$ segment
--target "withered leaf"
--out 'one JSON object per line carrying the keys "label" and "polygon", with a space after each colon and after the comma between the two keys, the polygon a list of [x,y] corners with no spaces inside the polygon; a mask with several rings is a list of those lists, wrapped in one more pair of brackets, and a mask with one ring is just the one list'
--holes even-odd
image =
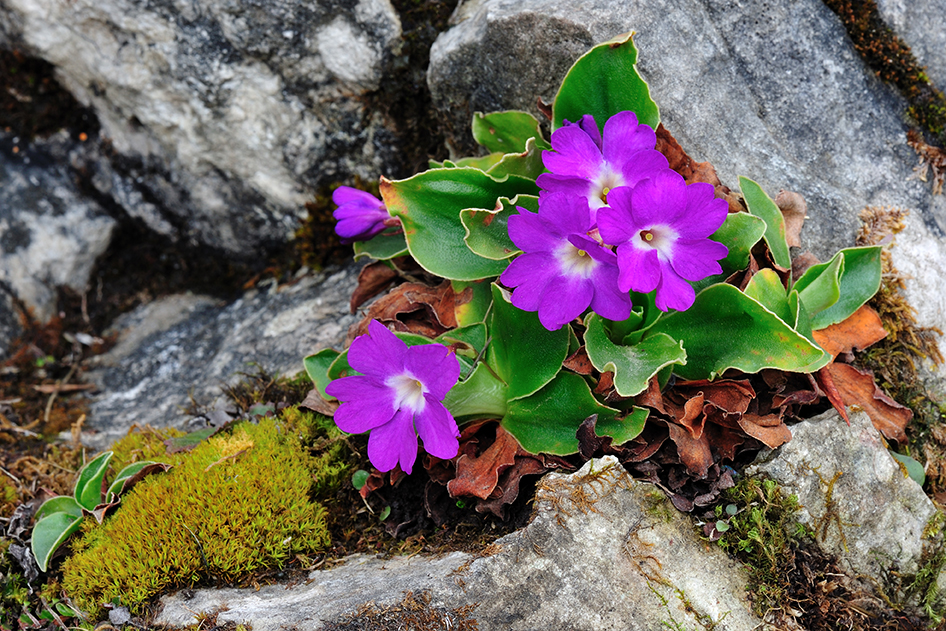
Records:
{"label": "withered leaf", "polygon": [[770,449],[774,449],[791,440],[792,434],[779,415],[775,414],[760,416],[746,413],[739,421],[739,425],[747,435],[760,441]]}
{"label": "withered leaf", "polygon": [[700,479],[705,477],[708,469],[714,463],[707,435],[702,432],[699,438],[694,438],[690,432],[682,427],[673,423],[667,423],[670,438],[676,446],[680,460],[691,474]]}
{"label": "withered leaf", "polygon": [[435,337],[457,326],[455,309],[472,299],[472,288],[467,288],[459,294],[454,293],[450,280],[444,280],[439,286],[433,287],[420,283],[405,283],[393,289],[389,293],[375,301],[368,309],[364,319],[352,326],[348,333],[348,344],[357,337],[367,332],[370,320],[375,319],[402,332],[410,332],[429,337]]}
{"label": "withered leaf", "polygon": [[388,287],[398,276],[398,272],[384,261],[377,261],[364,266],[358,275],[358,284],[352,295],[350,302],[350,313],[355,313],[357,308]]}
{"label": "withered leaf", "polygon": [[515,463],[515,458],[517,454],[527,455],[527,452],[522,452],[518,441],[501,426],[497,425],[495,440],[487,449],[477,456],[468,454],[461,455],[457,461],[457,476],[446,485],[452,497],[473,496],[482,499],[488,499],[498,484],[500,474]]}
{"label": "withered leaf", "polygon": [[844,401],[834,382],[833,376],[828,366],[819,370],[815,375],[816,382],[834,408],[846,422],[850,426],[850,421],[847,412]]}
{"label": "withered leaf", "polygon": [[813,332],[814,339],[823,349],[835,357],[842,353],[848,353],[854,349],[862,350],[885,338],[887,333],[877,312],[869,306],[865,304],[843,321]]}
{"label": "withered leaf", "polygon": [[585,346],[581,346],[575,353],[565,359],[562,366],[578,374],[585,376],[590,375],[594,372],[594,368],[587,354]]}
{"label": "withered leaf", "polygon": [[300,406],[329,417],[333,417],[335,412],[340,404],[338,401],[328,401],[322,397],[317,389],[313,388],[307,394]]}
{"label": "withered leaf", "polygon": [[893,400],[881,391],[874,380],[873,373],[869,371],[862,371],[850,365],[832,362],[827,368],[839,393],[845,404],[859,406],[867,413],[876,429],[888,439],[903,444],[907,439],[905,429],[914,415],[911,410]]}
{"label": "withered leaf", "polygon": [[796,256],[792,260],[792,278],[797,280],[811,267],[821,262],[815,255],[808,251],[805,251]]}
{"label": "withered leaf", "polygon": [[514,502],[518,496],[521,479],[526,475],[532,475],[544,473],[549,467],[538,457],[530,455],[516,456],[514,464],[503,472],[499,479],[495,489],[488,499],[477,502],[476,511],[483,513],[489,511],[501,519],[505,518],[504,507]]}
{"label": "withered leaf", "polygon": [[779,208],[785,220],[786,238],[787,244],[791,247],[801,247],[800,234],[803,225],[807,214],[807,203],[800,194],[788,191],[781,190],[774,200],[776,204]]}

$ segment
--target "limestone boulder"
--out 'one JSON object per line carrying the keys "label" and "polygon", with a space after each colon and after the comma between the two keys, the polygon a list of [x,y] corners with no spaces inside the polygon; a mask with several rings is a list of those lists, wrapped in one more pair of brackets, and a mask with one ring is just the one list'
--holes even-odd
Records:
{"label": "limestone boulder", "polygon": [[[639,51],[638,68],[660,108],[663,123],[695,160],[714,163],[723,184],[737,190],[739,174],[751,177],[773,196],[783,189],[799,192],[807,201],[809,218],[801,235],[802,244],[824,260],[843,247],[853,246],[861,209],[870,206],[893,206],[910,210],[907,226],[893,249],[894,264],[909,276],[906,292],[921,325],[946,328],[946,196],[932,194],[930,185],[915,177],[916,155],[906,142],[905,102],[866,67],[854,49],[839,19],[819,0],[755,3],[689,0],[630,4],[613,0],[593,0],[577,5],[556,0],[473,0],[460,5],[452,28],[439,36],[432,49],[428,80],[435,103],[450,126],[447,134],[453,150],[461,154],[474,150],[469,127],[472,112],[525,108],[540,117],[537,98],[551,103],[564,71],[591,45],[633,30]],[[946,376],[941,366],[937,378]]]}
{"label": "limestone boulder", "polygon": [[272,243],[285,241],[304,214],[304,205],[317,186],[357,175],[370,180],[393,168],[398,156],[392,122],[365,101],[378,88],[400,49],[401,20],[388,0],[332,0],[261,3],[250,0],[175,1],[91,0],[51,4],[32,0],[13,0],[0,6],[0,46],[16,48],[52,63],[62,84],[97,115],[102,128],[100,150],[82,158],[96,188],[134,216],[143,216],[153,229],[220,249],[232,256],[250,257]]}

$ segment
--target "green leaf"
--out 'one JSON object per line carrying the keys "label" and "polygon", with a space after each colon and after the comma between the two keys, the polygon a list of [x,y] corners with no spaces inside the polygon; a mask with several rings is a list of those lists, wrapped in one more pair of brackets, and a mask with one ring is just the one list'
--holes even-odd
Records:
{"label": "green leaf", "polygon": [[790,326],[796,322],[785,290],[777,273],[771,269],[762,269],[751,278],[744,291],[745,294],[751,297],[771,311]]}
{"label": "green leaf", "polygon": [[510,402],[508,411],[501,423],[520,443],[530,453],[549,453],[563,456],[578,451],[577,430],[582,421],[593,414],[599,414],[599,423],[606,424],[613,421],[618,411],[600,404],[593,396],[587,383],[582,377],[572,373],[561,372],[546,386],[531,396]]}
{"label": "green leaf", "polygon": [[113,454],[110,450],[98,455],[80,470],[74,493],[75,500],[80,506],[90,511],[94,509],[100,502],[102,498],[103,483],[109,462]]}
{"label": "green leaf", "polygon": [[483,363],[478,363],[467,379],[456,384],[448,393],[443,402],[445,406],[455,418],[468,420],[476,418],[502,418],[507,410],[507,404],[508,386],[491,371],[489,366]]}
{"label": "green leaf", "polygon": [[352,484],[355,489],[360,491],[366,483],[369,477],[368,471],[361,469],[355,471],[351,479]]}
{"label": "green leaf", "polygon": [[921,486],[925,483],[925,470],[922,464],[911,457],[889,450],[890,455],[901,464],[911,479]]}
{"label": "green leaf", "polygon": [[766,227],[765,221],[749,213],[739,212],[728,214],[722,226],[709,238],[726,246],[729,251],[726,257],[719,262],[722,268],[724,278],[737,271],[748,268],[750,252],[754,245],[763,237]]}
{"label": "green leaf", "polygon": [[552,146],[543,140],[537,139],[528,139],[524,152],[507,154],[487,170],[488,174],[497,179],[510,175],[516,175],[534,180],[546,170],[542,157],[543,150],[548,150]]}
{"label": "green leaf", "polygon": [[596,425],[595,429],[597,436],[608,436],[612,437],[614,445],[621,445],[637,437],[644,429],[650,411],[646,408],[634,407],[630,414],[622,418],[599,417],[599,421]]}
{"label": "green leaf", "polygon": [[618,346],[611,341],[606,330],[605,320],[593,312],[585,320],[586,331],[584,337],[588,356],[595,368],[602,372],[614,371],[614,387],[620,395],[626,397],[634,396],[646,390],[650,378],[666,366],[673,364],[685,364],[687,355],[681,344],[663,333],[649,337],[638,344],[629,346]]}
{"label": "green leaf", "polygon": [[481,354],[486,345],[487,339],[487,331],[485,323],[479,323],[467,326],[455,328],[442,334],[432,341],[453,348],[461,368],[460,378],[464,379],[471,373],[475,359]]}
{"label": "green leaf", "polygon": [[466,232],[464,240],[469,248],[478,255],[485,258],[498,261],[505,260],[520,252],[508,235],[508,218],[518,214],[517,206],[521,206],[533,212],[538,212],[538,196],[520,195],[513,200],[501,198],[499,208],[494,210],[480,209],[466,209],[460,212],[460,218]]}
{"label": "green leaf", "polygon": [[455,307],[454,314],[459,326],[464,326],[485,321],[487,315],[492,302],[492,292],[490,283],[481,281],[451,281],[454,292],[459,295],[468,288],[472,288],[473,295],[470,301]]}
{"label": "green leaf", "polygon": [[471,168],[430,170],[401,181],[381,180],[381,192],[390,214],[400,218],[410,253],[423,268],[433,274],[454,280],[475,280],[496,276],[506,268],[506,261],[496,261],[482,258],[471,251],[463,240],[466,232],[460,221],[460,211],[471,208],[495,208],[500,197],[512,198],[519,194],[538,194],[538,189],[533,180],[511,175],[500,181],[479,170]]}
{"label": "green leaf", "polygon": [[193,449],[198,445],[212,436],[222,429],[222,427],[208,427],[203,429],[191,432],[183,436],[173,437],[164,441],[167,453],[170,454],[189,451]]}
{"label": "green leaf", "polygon": [[807,372],[806,368],[829,356],[756,301],[729,284],[717,284],[703,290],[696,298],[694,305],[686,312],[673,312],[662,318],[649,329],[647,336],[663,333],[682,341],[687,353],[687,365],[675,367],[674,372],[685,379],[713,379],[731,367],[747,373],[754,373],[766,368],[775,368],[792,372]]}
{"label": "green leaf", "polygon": [[41,571],[46,572],[52,555],[68,538],[72,534],[80,528],[83,518],[64,512],[54,512],[37,522],[34,527],[31,539],[31,549]]}
{"label": "green leaf", "polygon": [[839,277],[840,291],[840,299],[830,307],[812,316],[812,326],[815,331],[845,320],[870,299],[879,290],[881,279],[881,245],[840,250],[839,254],[844,254],[844,263]]}
{"label": "green leaf", "polygon": [[133,484],[151,473],[162,471],[166,471],[171,467],[168,464],[151,461],[140,461],[131,464],[122,469],[117,475],[105,494],[106,503],[113,501],[129,490],[131,484]]}
{"label": "green leaf", "polygon": [[501,161],[505,154],[501,152],[497,152],[481,157],[468,157],[459,159],[454,162],[445,161],[445,167],[450,168],[456,168],[471,167],[476,168],[482,171],[487,171]]}
{"label": "green leaf", "polygon": [[823,311],[836,303],[840,297],[840,276],[843,272],[844,262],[844,255],[839,251],[828,263],[814,265],[807,270],[797,282],[793,285],[793,289],[799,291],[799,296],[807,312],[813,316]]}
{"label": "green leaf", "polygon": [[378,516],[379,521],[384,521],[390,516],[391,512],[391,506],[385,506],[381,511]]}
{"label": "green leaf", "polygon": [[396,228],[384,232],[367,241],[357,241],[353,245],[355,261],[367,258],[378,260],[385,260],[406,255],[408,250],[403,232]]}
{"label": "green leaf", "polygon": [[757,183],[743,176],[739,176],[740,188],[746,201],[750,213],[763,219],[766,224],[764,237],[775,263],[784,269],[791,269],[791,260],[789,248],[786,239],[786,228],[784,218],[780,210],[773,200],[767,195]]}
{"label": "green leaf", "polygon": [[491,341],[487,354],[487,361],[501,379],[509,386],[507,399],[512,400],[531,395],[550,382],[561,369],[568,350],[569,340],[568,326],[564,326],[556,331],[549,331],[542,326],[536,313],[523,311],[512,305],[505,291],[493,283],[493,305],[489,326]]}
{"label": "green leaf", "polygon": [[472,132],[474,140],[491,152],[499,152],[507,154],[524,152],[526,143],[530,138],[542,137],[538,122],[529,112],[509,110],[487,114],[475,112],[473,116],[472,127]]}
{"label": "green leaf", "polygon": [[636,71],[637,51],[632,39],[633,34],[628,33],[593,48],[577,60],[566,75],[554,100],[552,125],[553,131],[561,127],[564,120],[576,122],[587,113],[593,115],[600,130],[612,115],[629,110],[635,112],[639,121],[656,129],[660,119],[658,107],[650,97],[648,85]]}
{"label": "green leaf", "polygon": [[332,349],[324,349],[314,354],[305,357],[303,363],[307,374],[322,397],[327,400],[334,400],[334,398],[327,395],[324,388],[332,381],[328,376],[328,371],[330,366],[338,356],[339,352]]}
{"label": "green leaf", "polygon": [[34,516],[34,521],[38,522],[42,519],[54,513],[58,512],[65,513],[74,517],[82,517],[82,508],[72,496],[56,496],[45,501],[39,508]]}

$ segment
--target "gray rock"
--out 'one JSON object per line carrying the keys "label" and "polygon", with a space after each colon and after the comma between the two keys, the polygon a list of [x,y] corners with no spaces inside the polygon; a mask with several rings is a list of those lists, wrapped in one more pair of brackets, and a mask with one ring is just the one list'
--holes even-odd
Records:
{"label": "gray rock", "polygon": [[27,146],[8,134],[1,134],[0,139],[0,282],[21,301],[39,321],[46,321],[54,314],[57,286],[67,286],[78,292],[85,292],[95,260],[107,249],[116,223],[97,203],[82,195],[77,189],[69,168],[60,163],[71,145],[65,133]]}
{"label": "gray rock", "polygon": [[269,242],[284,242],[292,232],[316,186],[355,175],[372,180],[397,162],[392,122],[366,106],[364,97],[378,88],[400,45],[401,23],[389,0],[333,0],[262,3],[251,0],[212,0],[207,2],[110,0],[105,2],[86,0],[48,6],[27,0],[12,0],[0,6],[0,45],[16,46],[55,65],[58,79],[84,104],[95,109],[112,156],[80,156],[93,173],[93,185],[157,230],[247,257]]}
{"label": "gray rock", "polygon": [[182,412],[194,401],[210,407],[222,394],[222,386],[238,381],[240,372],[255,372],[252,362],[270,372],[290,376],[302,370],[302,357],[325,347],[339,347],[356,316],[348,314],[348,302],[361,265],[351,264],[343,268],[303,276],[291,285],[278,287],[273,284],[252,290],[231,304],[225,305],[205,296],[176,295],[148,304],[119,319],[113,327],[120,340],[110,352],[95,359],[87,380],[99,385],[99,393],[91,399],[86,427],[94,432],[84,436],[87,444],[102,449],[125,434],[133,424],[186,428],[190,417]]}
{"label": "gray rock", "polygon": [[716,0],[676,0],[659,4],[593,0],[577,5],[557,0],[471,0],[456,13],[457,24],[439,37],[432,48],[428,79],[434,101],[449,124],[448,136],[455,151],[471,151],[470,119],[474,110],[527,109],[537,115],[536,98],[551,102],[563,73],[587,47],[633,29],[639,52],[638,69],[649,84],[666,126],[693,158],[713,162],[724,184],[737,189],[739,174],[751,177],[773,196],[782,188],[803,194],[810,218],[801,234],[803,245],[825,260],[841,247],[852,246],[861,208],[888,205],[911,209],[910,225],[894,250],[894,265],[911,274],[906,296],[917,308],[920,325],[946,327],[946,294],[943,284],[946,255],[946,196],[932,196],[930,186],[917,180],[912,172],[918,158],[905,142],[904,102],[864,66],[836,16],[820,1],[745,3]]}
{"label": "gray rock", "polygon": [[716,623],[715,629],[730,631],[762,628],[745,597],[746,578],[741,568],[716,547],[707,547],[685,515],[677,513],[655,487],[631,480],[612,456],[590,462],[572,475],[549,474],[539,486],[534,519],[526,528],[497,540],[488,557],[456,552],[437,558],[412,557],[383,560],[356,556],[337,569],[313,572],[306,584],[264,587],[258,590],[203,590],[164,597],[155,624],[188,625],[199,612],[219,611],[217,622],[251,623],[256,630],[287,628],[316,629],[367,601],[390,603],[400,600],[404,591],[429,590],[432,606],[450,609],[477,603],[473,614],[482,630],[509,631],[543,629],[650,631],[659,628],[695,628]]}
{"label": "gray rock", "polygon": [[746,474],[763,473],[777,481],[784,492],[796,495],[803,507],[797,519],[812,528],[821,547],[847,564],[852,575],[868,575],[879,579],[891,572],[915,574],[920,567],[925,547],[931,552],[938,544],[939,527],[929,529],[941,515],[919,485],[914,482],[889,454],[881,436],[864,412],[851,410],[850,427],[833,411],[792,426],[792,440],[748,468]]}
{"label": "gray rock", "polygon": [[931,80],[940,90],[946,89],[946,30],[942,26],[943,17],[946,13],[946,2],[942,0],[878,0],[876,4],[879,12],[884,21],[909,45],[920,64],[924,65]]}
{"label": "gray rock", "polygon": [[16,308],[11,295],[1,283],[0,286],[0,361],[4,360],[10,352],[10,346],[14,339],[21,334],[22,330],[20,319],[20,315]]}

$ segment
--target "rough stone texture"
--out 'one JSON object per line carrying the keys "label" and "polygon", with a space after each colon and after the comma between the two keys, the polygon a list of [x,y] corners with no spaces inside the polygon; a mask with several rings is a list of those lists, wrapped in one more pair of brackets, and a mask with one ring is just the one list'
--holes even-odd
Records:
{"label": "rough stone texture", "polygon": [[[640,54],[638,66],[661,110],[663,122],[693,158],[714,163],[724,184],[736,189],[738,174],[751,177],[773,196],[782,188],[800,192],[808,202],[809,219],[801,235],[803,244],[825,260],[841,247],[853,245],[860,210],[866,206],[892,205],[912,210],[910,225],[894,250],[894,265],[912,275],[906,291],[922,325],[946,328],[946,268],[946,196],[932,196],[930,186],[913,178],[917,157],[905,143],[904,102],[866,68],[854,50],[838,18],[820,1],[742,3],[723,0],[674,0],[664,3],[628,3],[615,0],[592,0],[577,5],[556,0],[474,0],[463,5],[456,15],[457,25],[441,35],[432,48],[428,79],[435,103],[449,122],[453,148],[463,152],[473,148],[468,124],[473,110],[528,109],[537,115],[536,97],[551,102],[563,73],[588,46],[634,29]],[[930,31],[941,19],[923,24]]]}
{"label": "rough stone texture", "polygon": [[325,347],[340,347],[348,328],[357,317],[348,314],[347,304],[361,265],[351,264],[343,268],[304,276],[293,284],[280,287],[273,285],[252,290],[229,306],[203,296],[177,295],[143,306],[116,322],[113,328],[120,333],[119,343],[108,353],[97,358],[87,380],[97,384],[101,391],[91,399],[86,427],[94,432],[83,437],[87,444],[103,450],[136,423],[186,428],[190,418],[181,412],[194,400],[208,406],[221,396],[221,386],[238,380],[240,372],[255,372],[250,361],[269,371],[289,376],[302,370],[302,357]]}
{"label": "rough stone texture", "polygon": [[80,0],[52,3],[39,0],[6,0],[0,7],[0,45],[20,47],[53,64],[62,83],[83,103],[96,111],[113,158],[93,164],[94,186],[158,230],[221,248],[233,254],[249,255],[264,244],[287,239],[315,186],[356,174],[372,180],[397,158],[390,123],[366,108],[363,97],[377,89],[400,44],[400,20],[388,0],[340,0],[259,2],[255,0],[203,0],[197,3],[172,0]]}
{"label": "rough stone texture", "polygon": [[882,18],[911,48],[920,63],[926,67],[927,73],[934,84],[941,90],[946,89],[946,28],[942,27],[943,17],[946,13],[946,0],[877,0],[877,7]]}
{"label": "rough stone texture", "polygon": [[404,591],[430,590],[432,606],[450,608],[478,602],[473,614],[481,630],[512,631],[542,629],[649,631],[660,628],[698,628],[715,622],[717,631],[763,629],[745,598],[746,575],[719,548],[706,546],[687,517],[675,511],[651,485],[632,481],[613,457],[592,461],[572,476],[552,474],[543,479],[536,502],[536,514],[530,525],[495,542],[495,555],[478,557],[456,552],[441,558],[397,558],[385,561],[357,556],[340,568],[313,572],[307,585],[263,587],[259,590],[198,590],[189,600],[179,594],[162,598],[163,607],[155,624],[193,625],[195,613],[220,610],[216,623],[249,622],[258,631],[283,628],[316,629],[369,600],[385,605],[400,600]]}
{"label": "rough stone texture", "polygon": [[85,291],[96,258],[106,251],[116,223],[97,203],[85,197],[77,190],[68,168],[64,166],[71,144],[64,134],[23,146],[17,137],[0,133],[0,282],[30,309],[38,320],[45,321],[54,314],[57,286],[67,286],[79,292]]}
{"label": "rough stone texture", "polygon": [[924,538],[924,530],[938,511],[923,491],[890,456],[879,433],[864,412],[851,410],[849,428],[836,412],[829,412],[791,427],[792,440],[746,470],[748,474],[763,473],[778,481],[785,492],[797,495],[803,508],[798,515],[799,521],[815,529],[821,547],[849,564],[852,575],[884,576],[884,570],[893,570],[909,574],[918,571],[924,545],[933,545]]}
{"label": "rough stone texture", "polygon": [[10,345],[13,341],[22,331],[20,324],[19,315],[11,298],[10,294],[5,291],[2,285],[0,285],[0,361],[4,360],[10,351]]}

